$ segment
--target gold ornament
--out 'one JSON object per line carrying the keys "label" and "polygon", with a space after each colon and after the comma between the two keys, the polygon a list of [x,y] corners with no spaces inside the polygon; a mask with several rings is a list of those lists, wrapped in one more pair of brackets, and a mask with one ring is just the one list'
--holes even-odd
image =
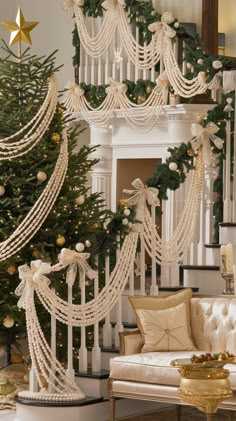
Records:
{"label": "gold ornament", "polygon": [[192,149],[188,149],[187,152],[188,156],[193,156],[194,154],[193,150]]}
{"label": "gold ornament", "polygon": [[36,258],[39,258],[40,256],[40,252],[38,250],[34,250],[32,253],[32,256]]}
{"label": "gold ornament", "polygon": [[11,356],[11,363],[14,364],[22,364],[23,362],[23,356],[21,354],[13,353]]}
{"label": "gold ornament", "polygon": [[139,105],[145,102],[146,101],[146,97],[144,96],[138,96],[137,100],[137,104]]}
{"label": "gold ornament", "polygon": [[93,229],[99,229],[100,228],[100,224],[98,223],[94,223],[92,226]]}
{"label": "gold ornament", "polygon": [[31,39],[30,32],[37,26],[39,22],[26,22],[23,15],[21,8],[19,7],[16,18],[16,22],[2,22],[2,25],[6,27],[11,33],[9,45],[12,45],[18,42],[24,41],[25,42],[31,45],[32,44]]}
{"label": "gold ornament", "polygon": [[4,327],[9,328],[13,327],[15,322],[13,318],[11,316],[7,316],[3,319],[2,323]]}
{"label": "gold ornament", "polygon": [[59,133],[52,133],[51,138],[52,141],[56,143],[60,141],[61,139],[61,137]]}
{"label": "gold ornament", "polygon": [[10,394],[15,390],[15,386],[5,377],[1,377],[0,380],[0,395],[5,396]]}
{"label": "gold ornament", "polygon": [[147,94],[151,93],[152,89],[153,88],[149,85],[147,85],[146,88],[146,92]]}
{"label": "gold ornament", "polygon": [[123,198],[121,198],[118,203],[119,206],[124,207],[128,207],[128,204],[127,199]]}
{"label": "gold ornament", "polygon": [[62,235],[58,235],[56,239],[56,244],[59,246],[63,246],[65,244],[66,240],[64,236]]}
{"label": "gold ornament", "polygon": [[13,275],[15,273],[17,269],[14,265],[10,265],[7,269],[7,272],[11,275]]}

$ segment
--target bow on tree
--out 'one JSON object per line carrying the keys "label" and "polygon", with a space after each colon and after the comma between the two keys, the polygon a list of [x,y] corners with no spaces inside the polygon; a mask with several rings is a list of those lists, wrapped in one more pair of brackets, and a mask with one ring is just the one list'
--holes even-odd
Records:
{"label": "bow on tree", "polygon": [[65,267],[69,266],[67,272],[66,278],[66,282],[69,286],[73,286],[76,277],[77,271],[78,268],[81,276],[83,279],[86,275],[89,279],[94,279],[96,275],[96,272],[91,268],[87,262],[87,260],[90,256],[90,254],[88,253],[80,253],[69,249],[63,248],[58,256],[59,264],[63,267]]}
{"label": "bow on tree", "polygon": [[193,150],[196,152],[201,146],[202,148],[204,161],[208,164],[210,163],[211,155],[211,145],[210,141],[212,141],[216,148],[220,150],[223,148],[224,143],[222,139],[215,135],[219,130],[219,128],[215,123],[211,122],[210,121],[204,129],[204,127],[197,123],[193,123],[191,126],[191,134],[194,136],[190,142]]}
{"label": "bow on tree", "polygon": [[40,260],[36,260],[31,262],[30,267],[27,265],[23,265],[19,267],[19,277],[21,280],[21,282],[15,291],[15,295],[20,296],[20,298],[17,304],[19,308],[23,308],[26,309],[27,304],[33,297],[35,286],[36,284],[40,284],[45,283],[49,286],[50,281],[45,275],[51,273],[52,269],[51,265],[49,263],[45,263]]}
{"label": "bow on tree", "polygon": [[129,206],[136,206],[136,217],[137,219],[142,221],[144,216],[144,212],[146,204],[146,200],[147,201],[149,205],[158,206],[160,206],[160,201],[158,197],[159,190],[153,187],[148,187],[144,185],[140,178],[137,178],[131,183],[135,190],[130,190],[124,189],[123,192],[132,196],[126,200]]}

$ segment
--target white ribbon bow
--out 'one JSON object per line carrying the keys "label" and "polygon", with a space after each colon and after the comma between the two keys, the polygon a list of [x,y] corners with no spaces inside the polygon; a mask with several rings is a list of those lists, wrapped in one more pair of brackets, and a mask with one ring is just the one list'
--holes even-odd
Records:
{"label": "white ribbon bow", "polygon": [[164,34],[169,38],[174,38],[176,35],[176,31],[172,29],[169,25],[164,22],[152,22],[148,27],[149,31],[152,32],[160,32],[160,34]]}
{"label": "white ribbon bow", "polygon": [[79,97],[84,95],[84,91],[79,85],[72,81],[70,81],[66,84],[65,88],[68,92],[69,90],[69,94],[74,94]]}
{"label": "white ribbon bow", "polygon": [[70,266],[69,267],[67,271],[66,281],[69,286],[73,286],[75,279],[77,271],[77,266],[82,273],[82,274],[87,276],[90,279],[94,279],[96,275],[96,273],[89,265],[86,260],[90,257],[90,253],[80,253],[69,249],[63,248],[58,256],[59,263],[64,267]]}
{"label": "white ribbon bow", "polygon": [[123,7],[126,5],[125,0],[106,0],[102,3],[102,7],[106,10],[107,10],[113,7],[114,8],[115,8],[119,5],[121,5]]}
{"label": "white ribbon bow", "polygon": [[153,187],[148,187],[144,185],[142,181],[138,178],[131,183],[135,190],[130,190],[124,189],[123,192],[127,194],[131,195],[131,197],[127,199],[127,201],[128,205],[132,206],[136,205],[136,215],[137,219],[142,221],[146,202],[147,200],[148,204],[156,206],[160,206],[160,202],[158,196],[159,190]]}
{"label": "white ribbon bow", "polygon": [[80,7],[84,5],[84,0],[64,0],[63,5],[64,10],[68,12],[73,15],[76,6]]}
{"label": "white ribbon bow", "polygon": [[115,81],[114,79],[110,78],[109,79],[109,84],[110,86],[106,88],[105,92],[108,94],[108,93],[117,94],[122,93],[126,93],[128,89],[128,88],[124,83]]}
{"label": "white ribbon bow", "polygon": [[207,128],[202,127],[199,123],[193,123],[191,126],[191,132],[194,137],[193,138],[190,142],[192,147],[194,151],[197,151],[202,145],[204,160],[208,163],[209,163],[211,154],[210,142],[208,141],[211,140],[216,147],[218,149],[222,149],[224,144],[223,140],[215,135],[219,130],[219,128],[215,123],[211,122],[209,122],[206,127]]}
{"label": "white ribbon bow", "polygon": [[27,304],[29,300],[33,298],[34,291],[35,285],[43,282],[50,283],[49,279],[43,275],[51,273],[51,264],[42,262],[42,260],[36,260],[31,262],[30,267],[27,265],[23,265],[19,267],[19,277],[21,280],[21,282],[15,291],[15,295],[20,296],[20,298],[17,304],[19,308],[24,308],[25,310]]}

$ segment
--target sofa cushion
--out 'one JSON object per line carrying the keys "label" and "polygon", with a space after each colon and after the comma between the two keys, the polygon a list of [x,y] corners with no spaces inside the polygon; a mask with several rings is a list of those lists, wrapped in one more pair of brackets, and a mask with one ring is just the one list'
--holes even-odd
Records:
{"label": "sofa cushion", "polygon": [[165,351],[195,350],[191,341],[188,335],[186,313],[185,304],[182,303],[177,306],[162,310],[149,310],[137,309],[136,312],[139,318],[142,327],[144,339],[144,344],[142,348],[142,352]]}
{"label": "sofa cushion", "polygon": [[162,310],[177,306],[182,303],[186,304],[185,305],[187,321],[187,325],[189,337],[192,338],[191,326],[190,319],[190,302],[192,295],[192,291],[189,287],[185,289],[165,296],[129,296],[128,299],[132,306],[135,312],[137,321],[137,325],[143,337],[144,333],[138,316],[136,312],[137,309],[156,310]]}
{"label": "sofa cushion", "polygon": [[[183,358],[189,358],[192,356],[193,352],[189,351],[178,352],[154,352],[130,355],[128,356],[119,356],[110,360],[110,377],[114,379],[128,381],[174,386],[179,386],[180,376],[177,368],[170,365],[172,360]],[[229,379],[233,390],[236,390],[236,365],[229,364],[224,367],[230,371]],[[203,352],[198,351],[193,354],[199,355]]]}

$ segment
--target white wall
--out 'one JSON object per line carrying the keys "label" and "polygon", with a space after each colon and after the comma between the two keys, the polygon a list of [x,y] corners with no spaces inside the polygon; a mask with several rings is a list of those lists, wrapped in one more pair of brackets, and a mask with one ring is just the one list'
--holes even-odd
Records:
{"label": "white wall", "polygon": [[[56,63],[58,65],[64,65],[58,74],[59,88],[63,89],[66,83],[70,80],[74,80],[74,71],[72,63],[72,58],[74,54],[74,48],[72,45],[72,33],[74,26],[73,19],[63,10],[63,0],[0,0],[0,21],[15,21],[18,8],[20,5],[26,21],[38,21],[39,25],[33,29],[31,33],[32,45],[32,53],[40,56],[49,54],[58,49]],[[9,44],[10,33],[0,24],[0,36]],[[16,52],[17,50],[16,44],[11,47]],[[27,43],[22,43],[23,46],[27,47]],[[0,50],[0,55],[4,54]]]}
{"label": "white wall", "polygon": [[229,56],[236,57],[236,21],[235,0],[227,0],[227,8],[226,5],[226,0],[219,0],[219,32],[224,32],[226,35],[226,44],[225,55]]}
{"label": "white wall", "polygon": [[171,11],[174,17],[178,19],[181,22],[191,22],[197,24],[197,32],[200,33],[201,31],[202,0],[153,0],[153,5],[154,3],[155,8],[158,12],[162,13],[166,11]]}

